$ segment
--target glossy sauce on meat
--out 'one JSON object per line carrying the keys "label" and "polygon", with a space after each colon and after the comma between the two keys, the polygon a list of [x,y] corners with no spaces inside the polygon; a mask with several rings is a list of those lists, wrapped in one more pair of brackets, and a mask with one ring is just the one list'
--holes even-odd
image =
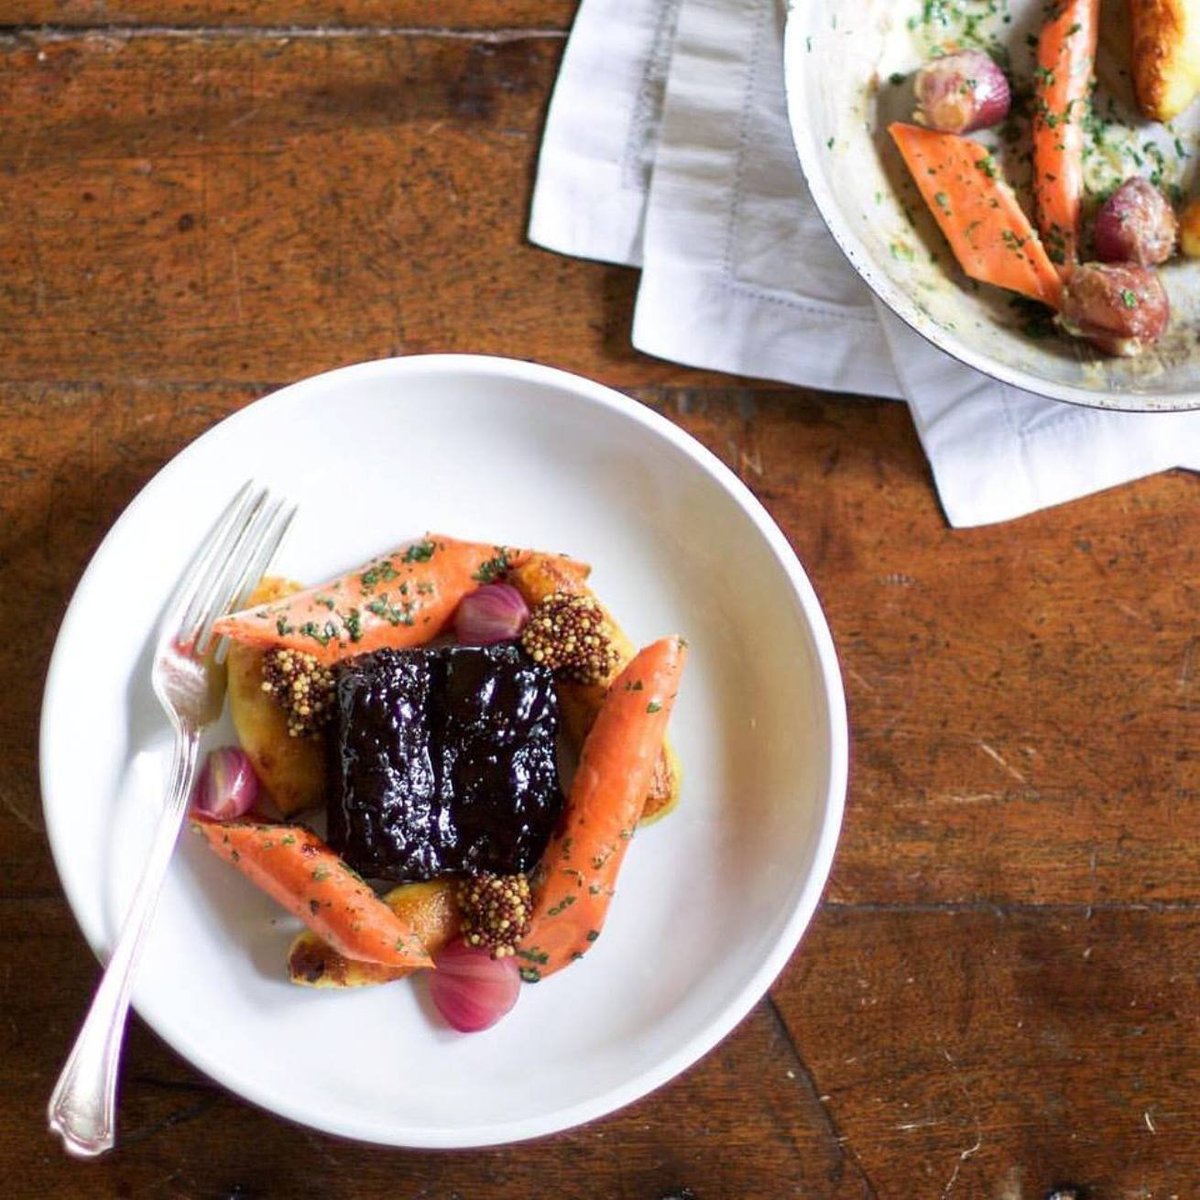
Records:
{"label": "glossy sauce on meat", "polygon": [[530,869],[540,856],[563,804],[556,768],[558,704],[551,672],[535,664],[512,642],[483,647],[447,646],[398,651],[384,650],[344,661],[335,674],[335,713],[329,742],[331,750],[328,843],[363,875],[392,880],[418,880],[452,872],[484,870],[504,874]]}

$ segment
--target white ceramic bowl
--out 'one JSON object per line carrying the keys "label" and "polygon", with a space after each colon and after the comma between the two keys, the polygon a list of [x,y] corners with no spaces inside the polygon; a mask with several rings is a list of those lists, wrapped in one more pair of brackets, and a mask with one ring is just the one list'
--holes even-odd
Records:
{"label": "white ceramic bowl", "polygon": [[[1110,359],[1066,336],[1030,337],[1028,311],[1014,307],[1007,292],[972,283],[958,268],[885,131],[889,121],[912,119],[911,74],[929,57],[930,45],[952,41],[1005,50],[1018,90],[1032,79],[1031,36],[1035,36],[1046,7],[1041,0],[1010,0],[1003,4],[930,4],[923,0],[809,0],[790,4],[785,49],[789,115],[798,155],[813,197],[835,239],[866,283],[910,326],[952,356],[1000,380],[1045,396],[1094,407],[1142,411],[1200,408],[1200,341],[1195,334],[1200,307],[1200,264],[1176,260],[1161,271],[1173,309],[1170,329],[1156,350],[1134,359]],[[1126,62],[1128,41],[1123,2],[1104,0],[1097,68],[1096,110],[1105,120],[1102,148],[1087,155],[1087,179],[1100,190],[1132,174],[1155,175],[1187,197],[1193,195],[1200,104],[1167,128],[1146,124],[1133,107]],[[1027,138],[1008,146],[993,134],[976,136],[994,146],[1004,174],[1023,195],[1027,181]]]}
{"label": "white ceramic bowl", "polygon": [[685,769],[684,798],[674,814],[638,833],[603,935],[584,961],[523,991],[515,1011],[489,1032],[463,1037],[440,1025],[419,980],[342,993],[295,988],[285,981],[285,955],[297,925],[186,834],[169,876],[135,995],[136,1008],[158,1033],[201,1070],[251,1101],[299,1122],[349,1137],[403,1146],[470,1146],[530,1138],[598,1117],[646,1093],[689,1065],[735,1027],[784,966],[814,911],[834,855],[846,784],[847,738],[842,690],[833,646],[816,597],[786,538],[728,468],[672,423],[616,392],[548,368],[495,358],[448,356],[385,360],[320,375],[256,402],[206,433],[153,479],[112,528],[79,585],[58,638],[45,693],[40,759],[47,829],[64,888],[90,946],[103,958],[132,890],[161,791],[166,733],[148,687],[147,634],[185,558],[229,495],[252,474],[295,498],[301,509],[278,572],[313,583],[430,530],[569,552],[594,563],[593,584],[639,644],[678,630],[693,647],[671,732]]}

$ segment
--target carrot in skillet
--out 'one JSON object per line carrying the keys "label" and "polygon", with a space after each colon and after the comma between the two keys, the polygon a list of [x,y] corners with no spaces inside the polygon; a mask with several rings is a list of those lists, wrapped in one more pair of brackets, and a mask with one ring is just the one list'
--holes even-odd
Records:
{"label": "carrot in skillet", "polygon": [[411,969],[433,966],[419,936],[368,885],[313,833],[302,826],[241,821],[219,822],[193,812],[190,823],[213,851],[237,867],[244,875],[347,958]]}
{"label": "carrot in skillet", "polygon": [[992,157],[985,147],[960,135],[939,132],[914,125],[897,122],[887,127],[924,199],[966,274],[980,281],[1020,293],[1057,308],[1062,288],[1060,278],[1011,189],[999,178]]}
{"label": "carrot in skillet", "polygon": [[1077,261],[1080,212],[1084,187],[1083,174],[1084,131],[1098,38],[1099,0],[1062,0],[1042,29],[1038,40],[1033,123],[1033,163],[1035,211],[1038,228],[1049,256],[1060,269],[1068,269]]}
{"label": "carrot in skillet", "polygon": [[223,617],[215,624],[216,631],[238,641],[261,646],[286,647],[310,653],[323,665],[383,647],[400,648],[424,644],[443,632],[463,595],[525,560],[528,552],[499,546],[461,541],[431,533],[420,542],[375,559],[327,583]]}
{"label": "carrot in skillet", "polygon": [[535,899],[530,929],[516,952],[523,962],[522,974],[528,981],[543,978],[582,956],[600,935],[621,863],[642,811],[648,787],[661,749],[687,653],[683,639],[671,636],[641,650],[614,682],[585,741],[561,824],[554,834],[532,879]]}

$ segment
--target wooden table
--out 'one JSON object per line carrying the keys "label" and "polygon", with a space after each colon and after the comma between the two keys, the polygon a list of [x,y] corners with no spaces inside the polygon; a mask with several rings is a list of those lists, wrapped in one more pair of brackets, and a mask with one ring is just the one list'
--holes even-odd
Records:
{"label": "wooden table", "polygon": [[[949,530],[904,406],[697,372],[634,354],[628,340],[636,273],[541,252],[523,238],[540,129],[574,6],[566,0],[4,0],[0,58],[0,582],[12,624],[0,647],[9,697],[0,710],[0,938],[0,1165],[9,1196],[588,1198],[1039,1197],[1068,1184],[1093,1200],[1195,1196],[1200,1182],[1199,871],[1194,845],[1200,808],[1200,642],[1196,629],[1200,482],[1173,472],[996,528]],[[455,350],[517,355],[583,373],[624,390],[695,434],[743,477],[784,529],[822,596],[844,667],[853,732],[846,828],[824,903],[790,966],[739,1029],[685,1076],[607,1120],[531,1144],[465,1153],[400,1152],[356,1145],[287,1125],[214,1087],[135,1020],[127,1043],[118,1152],[90,1166],[68,1161],[44,1129],[44,1102],[98,975],[60,891],[44,835],[37,780],[37,725],[43,676],[61,612],[101,535],[152,474],[205,428],[277,386],[339,364],[386,355]]]}

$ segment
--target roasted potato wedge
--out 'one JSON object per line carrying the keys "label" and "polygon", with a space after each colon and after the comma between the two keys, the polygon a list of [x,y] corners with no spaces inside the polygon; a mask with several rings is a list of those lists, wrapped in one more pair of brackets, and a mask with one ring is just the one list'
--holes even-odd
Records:
{"label": "roasted potato wedge", "polygon": [[[389,982],[409,975],[411,970],[349,959],[338,953],[316,934],[306,929],[296,936],[289,951],[288,970],[290,982],[302,986],[321,988],[339,988],[369,986]],[[454,896],[456,880],[448,877],[424,882],[399,885],[382,898],[398,915],[404,918],[421,938],[428,953],[436,953],[459,932],[459,915]]]}
{"label": "roasted potato wedge", "polygon": [[[278,703],[262,689],[263,650],[231,641],[227,660],[229,709],[239,742],[250,759],[262,787],[281,814],[286,817],[321,804],[324,799],[325,749],[321,737],[293,737],[289,735],[285,715]],[[248,605],[267,602],[300,589],[300,584],[273,578],[263,580],[249,598]]]}
{"label": "roasted potato wedge", "polygon": [[[599,683],[587,685],[567,680],[560,681],[558,688],[565,738],[577,754],[603,702],[608,686],[633,658],[637,649],[586,582],[591,569],[574,560],[535,553],[528,562],[510,572],[508,581],[518,589],[531,608],[555,591],[589,596],[603,612],[608,635],[618,654],[617,663],[607,677]],[[642,824],[646,824],[666,814],[678,803],[682,768],[669,741],[664,743],[643,810]]]}
{"label": "roasted potato wedge", "polygon": [[1146,117],[1161,122],[1172,120],[1190,106],[1200,92],[1200,0],[1129,0],[1131,31],[1131,73],[1138,106]]}

